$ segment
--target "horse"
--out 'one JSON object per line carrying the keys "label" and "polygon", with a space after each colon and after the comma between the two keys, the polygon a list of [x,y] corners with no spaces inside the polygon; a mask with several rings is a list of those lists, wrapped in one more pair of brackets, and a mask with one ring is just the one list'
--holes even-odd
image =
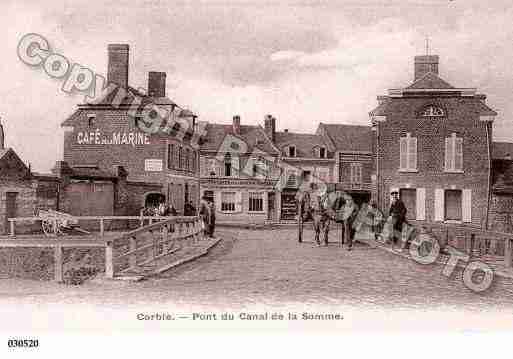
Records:
{"label": "horse", "polygon": [[311,195],[308,191],[298,192],[296,197],[298,212],[298,242],[302,243],[302,238],[304,222],[312,220],[315,237],[315,242],[320,246],[320,233],[323,232],[323,240],[326,247],[328,244],[330,220],[335,219],[335,213],[336,209],[334,205],[338,203],[336,198],[326,192],[320,196]]}

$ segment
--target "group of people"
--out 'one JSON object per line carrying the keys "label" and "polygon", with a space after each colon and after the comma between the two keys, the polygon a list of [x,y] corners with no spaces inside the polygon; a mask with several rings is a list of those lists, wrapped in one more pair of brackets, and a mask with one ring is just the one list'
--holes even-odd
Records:
{"label": "group of people", "polygon": [[361,209],[351,196],[345,192],[324,190],[316,192],[313,184],[310,191],[299,192],[296,198],[298,211],[298,241],[302,243],[303,222],[312,221],[315,235],[315,242],[320,245],[320,235],[322,231],[324,243],[327,247],[328,242],[330,222],[333,221],[341,226],[341,235],[340,242],[343,246],[347,241],[347,250],[351,251],[356,230],[365,222],[375,234],[376,239],[381,236],[385,241],[397,242],[403,227],[406,222],[406,207],[400,199],[397,190],[391,193],[392,199],[389,214],[386,220],[374,201],[369,205],[364,203]]}

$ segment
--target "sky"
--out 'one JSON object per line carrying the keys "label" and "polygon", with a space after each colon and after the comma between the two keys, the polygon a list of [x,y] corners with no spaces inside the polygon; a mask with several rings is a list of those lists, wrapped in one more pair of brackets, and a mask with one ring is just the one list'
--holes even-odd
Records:
{"label": "sky", "polygon": [[440,55],[440,76],[456,87],[475,87],[487,96],[487,105],[498,111],[493,134],[496,140],[513,141],[513,126],[509,117],[513,110],[513,67],[510,60],[513,56],[513,3],[509,1],[440,0],[408,1],[259,1],[68,0],[58,1],[2,0],[0,6],[0,22],[5,29],[0,35],[3,62],[0,67],[0,116],[6,132],[6,141],[35,171],[48,172],[62,156],[63,132],[60,125],[84,98],[79,94],[67,94],[61,91],[62,81],[50,78],[41,68],[31,68],[19,60],[16,50],[21,37],[28,33],[39,33],[49,40],[52,50],[101,74],[105,74],[107,66],[107,44],[126,43],[130,45],[129,83],[134,87],[147,87],[147,71],[167,71],[167,96],[183,107],[191,109],[204,121],[230,123],[233,115],[240,115],[242,124],[262,124],[266,113],[276,117],[278,130],[314,132],[320,122],[369,125],[368,112],[376,106],[376,96],[386,94],[387,89],[407,86],[413,80],[413,57],[425,54],[426,36],[429,40],[430,54]]}

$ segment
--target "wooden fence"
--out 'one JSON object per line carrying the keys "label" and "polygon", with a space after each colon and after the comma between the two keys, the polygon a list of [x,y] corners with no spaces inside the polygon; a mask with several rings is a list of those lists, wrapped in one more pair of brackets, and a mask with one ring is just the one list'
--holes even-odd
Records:
{"label": "wooden fence", "polygon": [[418,228],[422,226],[428,229],[438,240],[442,248],[449,245],[467,253],[472,257],[481,258],[485,260],[502,261],[506,267],[512,267],[513,253],[513,233],[506,233],[487,230],[467,225],[459,224],[437,223],[422,224],[419,222],[414,224]]}
{"label": "wooden fence", "polygon": [[[128,217],[119,217],[109,216],[107,217],[73,217],[79,220],[94,220],[102,223],[107,220],[118,219],[124,220],[135,219],[139,220],[141,227],[131,231],[115,235],[106,235],[103,225],[99,226],[103,229],[98,233],[81,237],[70,237],[65,235],[38,237],[30,236],[16,237],[13,223],[28,221],[41,220],[37,217],[11,218],[11,236],[0,240],[0,247],[16,247],[20,248],[43,247],[54,249],[55,281],[63,282],[63,248],[105,248],[105,274],[107,278],[114,278],[117,274],[136,269],[174,252],[183,247],[184,243],[188,240],[193,243],[203,238],[201,218],[197,216],[177,217],[142,217],[138,216]],[[150,223],[145,225],[146,220]]]}

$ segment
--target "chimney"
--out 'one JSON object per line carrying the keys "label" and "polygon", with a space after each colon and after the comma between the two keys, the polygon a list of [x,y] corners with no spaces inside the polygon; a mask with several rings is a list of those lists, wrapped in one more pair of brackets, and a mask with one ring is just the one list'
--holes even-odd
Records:
{"label": "chimney", "polygon": [[108,44],[108,65],[107,82],[116,84],[123,88],[128,88],[128,78],[129,56],[129,44]]}
{"label": "chimney", "polygon": [[158,72],[150,71],[148,74],[148,95],[151,97],[165,97],[166,79],[166,72]]}
{"label": "chimney", "polygon": [[419,56],[415,56],[414,63],[415,61],[414,68],[414,79],[415,81],[421,78],[427,73],[431,72],[438,75],[438,71],[439,57],[438,55],[423,55]]}
{"label": "chimney", "polygon": [[269,115],[265,116],[264,124],[264,128],[265,132],[268,137],[273,143],[275,142],[276,124],[276,120],[273,116]]}
{"label": "chimney", "polygon": [[5,148],[5,136],[3,126],[0,120],[0,150],[4,150]]}
{"label": "chimney", "polygon": [[289,130],[288,129],[284,129],[284,132],[287,133],[288,133]]}
{"label": "chimney", "polygon": [[235,115],[234,117],[233,115],[233,133],[237,135],[240,135],[240,117],[239,115]]}

